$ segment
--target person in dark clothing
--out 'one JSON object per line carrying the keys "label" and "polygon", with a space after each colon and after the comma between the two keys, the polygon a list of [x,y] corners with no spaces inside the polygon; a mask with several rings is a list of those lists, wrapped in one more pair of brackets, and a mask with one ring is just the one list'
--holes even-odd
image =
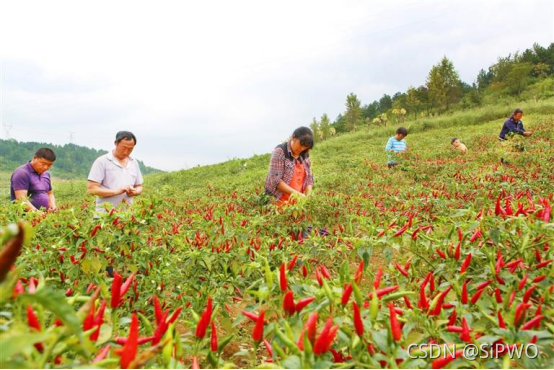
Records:
{"label": "person in dark clothing", "polygon": [[503,126],[499,135],[499,140],[506,140],[506,135],[516,134],[521,135],[526,137],[531,136],[531,132],[524,129],[521,119],[523,116],[523,111],[518,108],[512,113],[508,120],[504,122]]}

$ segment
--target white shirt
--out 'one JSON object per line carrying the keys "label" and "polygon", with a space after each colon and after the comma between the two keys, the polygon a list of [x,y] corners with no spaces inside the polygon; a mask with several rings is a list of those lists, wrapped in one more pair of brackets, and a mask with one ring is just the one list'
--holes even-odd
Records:
{"label": "white shirt", "polygon": [[[115,190],[130,186],[135,186],[142,185],[143,179],[138,162],[129,156],[127,159],[127,166],[125,167],[113,156],[113,152],[109,152],[95,160],[88,176],[89,181],[100,183],[102,189]],[[96,197],[96,210],[99,212],[104,212],[104,208],[103,204],[107,202],[111,203],[114,207],[124,201],[129,204],[132,204],[133,197],[130,197],[125,193],[119,195],[108,197]]]}

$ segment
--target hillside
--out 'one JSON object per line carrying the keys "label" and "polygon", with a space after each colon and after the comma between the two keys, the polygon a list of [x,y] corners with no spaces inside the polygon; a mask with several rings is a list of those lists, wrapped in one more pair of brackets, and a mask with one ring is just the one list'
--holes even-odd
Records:
{"label": "hillside", "polygon": [[[42,335],[10,347],[8,367],[32,366],[41,356],[32,342],[57,350],[43,361],[58,362],[68,367],[87,366],[99,352],[105,357],[97,366],[126,366],[113,349],[129,350],[128,340],[140,354],[143,367],[187,367],[196,360],[202,368],[252,367],[274,365],[281,368],[395,368],[437,368],[445,366],[485,368],[504,368],[507,356],[484,359],[449,358],[448,363],[423,357],[429,341],[461,349],[468,341],[484,344],[503,343],[512,347],[533,344],[541,356],[509,360],[515,368],[552,368],[554,255],[554,230],[551,216],[554,196],[554,100],[521,103],[526,127],[535,133],[523,142],[525,152],[512,151],[514,142],[500,144],[496,137],[512,106],[497,105],[409,123],[408,152],[403,166],[388,170],[383,145],[394,130],[393,126],[344,134],[317,144],[311,155],[316,184],[313,196],[279,210],[260,197],[270,156],[263,155],[172,173],[147,175],[144,195],[136,199],[134,208],[93,219],[93,198],[84,196],[85,181],[56,182],[59,212],[44,215],[24,214],[18,206],[1,199],[0,225],[26,218],[34,233],[5,291],[12,293],[19,274],[21,290],[38,288],[36,294],[19,295],[4,309],[12,315],[0,340],[4,345],[23,335]],[[466,156],[450,151],[450,138],[458,137],[470,148]],[[45,335],[24,325],[38,314]],[[69,336],[54,323],[58,314],[76,334]],[[326,229],[330,235],[302,235],[309,227]],[[85,345],[71,339],[97,328]],[[118,275],[113,280],[103,271],[111,265]],[[407,354],[409,344],[422,345]],[[2,232],[0,240],[5,240],[10,231]]]}
{"label": "hillside", "polygon": [[[37,149],[44,147],[49,147],[56,153],[57,159],[51,170],[52,175],[60,178],[71,179],[86,178],[94,160],[107,152],[73,144],[55,145],[47,143],[29,142],[19,142],[15,140],[0,140],[0,172],[10,172],[32,158]],[[143,162],[139,160],[139,165],[143,174],[147,174],[161,172],[160,170],[146,166]]]}

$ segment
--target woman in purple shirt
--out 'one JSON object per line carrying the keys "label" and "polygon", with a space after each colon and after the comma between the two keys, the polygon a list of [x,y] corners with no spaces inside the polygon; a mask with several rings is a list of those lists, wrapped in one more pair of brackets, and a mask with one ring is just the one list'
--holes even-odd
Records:
{"label": "woman in purple shirt", "polygon": [[35,211],[42,208],[49,210],[56,210],[56,204],[53,192],[50,175],[48,171],[53,164],[56,158],[54,151],[48,148],[41,148],[35,154],[32,160],[17,168],[13,173],[11,177],[11,182],[10,193],[12,201],[21,200],[25,199],[24,203],[26,210],[31,210]]}

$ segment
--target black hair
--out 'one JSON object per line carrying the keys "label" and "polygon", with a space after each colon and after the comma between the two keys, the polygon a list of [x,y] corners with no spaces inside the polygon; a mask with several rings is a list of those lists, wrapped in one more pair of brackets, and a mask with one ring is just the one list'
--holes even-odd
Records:
{"label": "black hair", "polygon": [[293,132],[293,138],[295,138],[299,140],[301,145],[306,147],[309,149],[313,149],[314,145],[313,133],[311,129],[307,127],[303,126],[298,128]]}
{"label": "black hair", "polygon": [[53,162],[56,160],[56,156],[53,150],[49,148],[41,148],[37,150],[34,156],[37,158],[42,158],[47,160]]}
{"label": "black hair", "polygon": [[516,114],[521,113],[523,114],[523,110],[519,108],[518,108],[514,110],[509,118],[512,119],[513,119]]}
{"label": "black hair", "polygon": [[455,141],[459,139],[458,138],[454,138],[451,140],[451,144],[454,144]]}
{"label": "black hair", "polygon": [[407,129],[403,127],[400,127],[396,130],[396,134],[400,134],[404,136],[407,136],[408,135],[408,131]]}
{"label": "black hair", "polygon": [[126,131],[121,131],[116,134],[116,136],[115,143],[118,144],[123,140],[133,140],[135,145],[137,144],[137,140],[135,136],[132,132]]}

